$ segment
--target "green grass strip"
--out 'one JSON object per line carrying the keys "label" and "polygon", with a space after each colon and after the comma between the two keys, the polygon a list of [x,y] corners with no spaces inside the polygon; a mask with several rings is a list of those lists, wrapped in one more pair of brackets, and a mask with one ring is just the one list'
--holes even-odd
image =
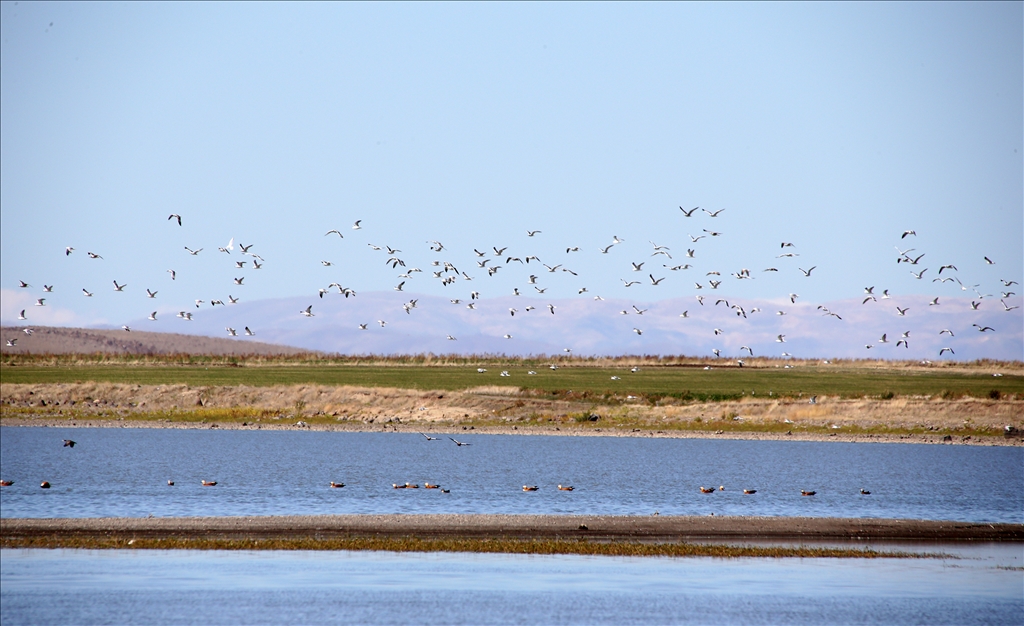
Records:
{"label": "green grass strip", "polygon": [[[824,395],[852,398],[892,399],[897,396],[926,396],[950,399],[969,397],[997,399],[1024,396],[1024,376],[1009,374],[997,378],[988,373],[888,369],[803,367],[794,369],[719,367],[710,370],[688,367],[651,366],[634,373],[623,367],[561,367],[555,371],[545,367],[481,363],[487,373],[477,373],[477,366],[431,366],[329,365],[306,367],[271,365],[221,366],[188,366],[159,364],[5,365],[0,368],[0,382],[30,384],[100,382],[146,385],[233,386],[261,386],[312,384],[339,386],[385,387],[424,390],[464,390],[483,385],[510,385],[529,396],[558,400],[587,401],[599,404],[619,404],[630,394],[642,403],[663,404],[733,400],[745,397],[791,398]],[[498,378],[499,371],[509,371],[510,377]]]}

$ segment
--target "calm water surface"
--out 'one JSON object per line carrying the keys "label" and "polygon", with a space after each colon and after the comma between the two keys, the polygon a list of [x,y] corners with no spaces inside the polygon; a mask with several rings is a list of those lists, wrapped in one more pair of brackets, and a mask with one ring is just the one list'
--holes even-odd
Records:
{"label": "calm water surface", "polygon": [[[648,514],[878,517],[1024,523],[1024,448],[936,445],[463,434],[457,438],[473,445],[458,447],[444,436],[433,442],[418,434],[164,429],[77,429],[0,427],[0,476],[16,483],[0,490],[0,514],[4,517],[210,516],[375,513]],[[394,489],[391,484],[435,482],[452,491]],[[700,486],[725,486],[727,490],[701,495]],[[557,491],[557,484],[574,484],[574,492]],[[79,442],[73,449],[61,446],[65,437]],[[541,486],[538,492],[523,493],[524,484]],[[215,488],[201,487],[203,479],[219,481]],[[817,490],[815,497],[800,497],[801,489]],[[344,489],[330,489],[329,481],[345,482]],[[43,479],[53,484],[49,491],[38,488]],[[756,495],[742,495],[743,488],[757,489]],[[861,487],[872,491],[870,496],[858,495]]]}
{"label": "calm water surface", "polygon": [[983,545],[960,550],[962,559],[785,559],[645,558],[348,552],[244,552],[0,550],[0,594],[4,624],[410,624],[958,624],[1020,624],[1024,609],[1020,547]]}

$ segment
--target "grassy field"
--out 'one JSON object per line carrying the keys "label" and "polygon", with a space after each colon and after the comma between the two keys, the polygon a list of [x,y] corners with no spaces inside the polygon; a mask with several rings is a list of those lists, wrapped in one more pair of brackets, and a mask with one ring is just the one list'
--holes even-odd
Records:
{"label": "grassy field", "polygon": [[383,364],[361,365],[329,363],[299,367],[292,364],[201,361],[192,365],[156,362],[98,364],[91,362],[47,364],[9,361],[0,366],[0,383],[45,384],[100,382],[152,385],[183,384],[193,386],[345,385],[426,390],[463,390],[486,385],[512,386],[527,394],[597,401],[631,394],[648,400],[709,401],[731,400],[743,397],[808,397],[814,395],[848,398],[891,398],[896,396],[965,397],[992,398],[1024,396],[1024,376],[1015,372],[996,377],[982,366],[975,369],[874,368],[838,365],[811,365],[786,368],[771,364],[759,367],[716,366],[709,370],[699,366],[641,365],[636,373],[625,365],[608,364],[566,363],[554,371],[542,363],[480,361],[464,364],[428,365]]}

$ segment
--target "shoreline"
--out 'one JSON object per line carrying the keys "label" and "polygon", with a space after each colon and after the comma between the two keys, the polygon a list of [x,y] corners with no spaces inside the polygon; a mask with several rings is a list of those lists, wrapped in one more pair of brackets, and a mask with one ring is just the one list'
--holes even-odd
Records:
{"label": "shoreline", "polygon": [[391,421],[382,423],[352,421],[338,424],[309,423],[299,420],[290,423],[242,422],[159,421],[127,418],[111,419],[32,417],[0,417],[0,427],[88,428],[151,428],[205,430],[294,431],[298,430],[328,432],[382,432],[415,434],[425,432],[434,434],[455,435],[482,434],[486,435],[551,436],[585,436],[780,441],[799,441],[863,443],[896,443],[1024,447],[1024,437],[986,436],[977,435],[951,436],[948,440],[944,434],[911,433],[899,434],[790,432],[686,430],[671,428],[660,430],[634,428],[629,430],[611,427],[553,426],[521,425],[499,426],[495,425],[465,426],[436,423],[419,423],[409,424]]}
{"label": "shoreline", "polygon": [[1024,542],[1024,524],[895,519],[719,516],[655,516],[459,514],[359,515],[201,517],[163,518],[0,518],[0,545],[5,548],[54,548],[58,547],[228,549],[378,549],[432,551],[521,551],[553,544],[587,544],[611,544],[619,548],[650,544],[737,544],[767,542],[806,547],[807,543],[861,546],[870,541],[895,542],[947,543],[963,541]]}

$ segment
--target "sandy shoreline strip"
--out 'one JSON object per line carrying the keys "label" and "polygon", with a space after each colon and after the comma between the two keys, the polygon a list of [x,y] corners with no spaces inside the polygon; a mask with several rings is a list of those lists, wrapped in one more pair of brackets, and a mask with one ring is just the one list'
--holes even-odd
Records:
{"label": "sandy shoreline strip", "polygon": [[1024,524],[888,519],[780,517],[699,516],[479,515],[441,514],[419,515],[366,515],[144,518],[0,518],[0,538],[4,542],[31,539],[170,539],[319,539],[370,537],[441,539],[485,539],[570,540],[586,539],[615,542],[691,542],[728,540],[745,541],[903,540],[908,541],[1001,541],[1024,542]]}
{"label": "sandy shoreline strip", "polygon": [[946,438],[941,434],[912,433],[900,434],[874,434],[794,432],[786,433],[752,430],[742,431],[626,429],[571,426],[484,426],[462,427],[457,425],[388,423],[378,424],[358,422],[340,424],[292,423],[262,423],[162,421],[95,419],[89,417],[72,420],[41,417],[3,417],[0,421],[2,427],[173,429],[204,430],[214,429],[231,430],[357,432],[427,433],[450,435],[517,435],[580,436],[650,438],[754,440],[769,441],[824,441],[858,443],[901,443],[1024,447],[1024,436],[959,436]]}

